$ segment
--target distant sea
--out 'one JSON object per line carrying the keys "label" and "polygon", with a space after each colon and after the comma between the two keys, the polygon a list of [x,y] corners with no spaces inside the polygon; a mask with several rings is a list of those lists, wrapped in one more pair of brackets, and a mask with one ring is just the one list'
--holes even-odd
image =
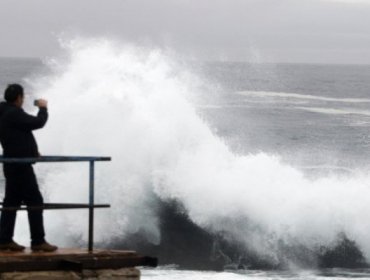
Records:
{"label": "distant sea", "polygon": [[211,63],[204,66],[203,71],[207,78],[221,87],[218,101],[214,103],[210,101],[203,111],[206,117],[217,129],[217,133],[227,139],[228,144],[232,146],[235,151],[243,153],[252,153],[260,151],[280,155],[282,159],[296,167],[306,169],[341,171],[360,168],[368,170],[370,162],[370,138],[369,134],[370,116],[370,66],[358,65],[321,65],[299,64],[270,64],[254,65],[242,63]]}

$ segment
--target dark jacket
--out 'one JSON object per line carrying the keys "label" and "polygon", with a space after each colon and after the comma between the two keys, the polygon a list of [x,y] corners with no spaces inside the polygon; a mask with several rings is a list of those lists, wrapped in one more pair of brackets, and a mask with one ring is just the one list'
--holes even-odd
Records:
{"label": "dark jacket", "polygon": [[0,141],[3,148],[3,153],[4,157],[38,157],[39,155],[37,144],[31,130],[42,128],[45,124],[48,118],[47,108],[40,108],[36,117],[25,113],[23,109],[2,101],[0,104]]}

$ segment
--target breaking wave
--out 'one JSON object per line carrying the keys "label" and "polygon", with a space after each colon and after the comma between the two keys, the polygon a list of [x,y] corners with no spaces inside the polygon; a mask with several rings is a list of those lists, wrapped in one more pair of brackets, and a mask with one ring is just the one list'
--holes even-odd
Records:
{"label": "breaking wave", "polygon": [[[323,177],[309,180],[300,170],[281,162],[279,157],[261,152],[257,154],[235,154],[221,138],[213,133],[208,125],[197,113],[194,101],[207,85],[189,72],[184,67],[158,50],[151,50],[101,39],[79,39],[66,44],[64,57],[51,60],[47,63],[51,74],[31,80],[32,89],[37,95],[47,98],[50,104],[50,120],[46,128],[37,133],[42,154],[81,155],[99,155],[112,156],[112,163],[97,163],[96,186],[98,202],[110,203],[112,208],[108,210],[97,210],[96,225],[96,237],[98,241],[110,241],[140,231],[150,242],[158,243],[161,237],[158,229],[159,219],[156,211],[159,200],[175,200],[180,202],[186,210],[191,220],[201,227],[212,232],[227,233],[240,242],[247,244],[262,254],[274,254],[277,240],[296,241],[311,247],[317,244],[328,244],[334,240],[339,232],[344,232],[359,245],[370,258],[370,244],[368,235],[370,231],[370,177],[366,174],[352,174],[347,177]],[[43,174],[42,186],[48,201],[87,202],[87,164],[60,164],[46,165],[38,164],[39,171]],[[49,236],[61,244],[69,245],[77,240],[86,241],[87,221],[85,211],[46,213]],[[263,93],[280,97],[317,98],[310,96],[298,96],[290,94]],[[355,99],[346,100],[318,97],[322,100],[350,102],[365,102]]]}

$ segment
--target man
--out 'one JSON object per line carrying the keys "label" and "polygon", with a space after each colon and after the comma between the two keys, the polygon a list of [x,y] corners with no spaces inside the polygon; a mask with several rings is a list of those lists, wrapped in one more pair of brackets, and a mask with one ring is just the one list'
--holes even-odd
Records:
{"label": "man", "polygon": [[[35,138],[32,133],[32,130],[43,128],[48,118],[47,105],[47,101],[42,99],[38,100],[35,105],[39,107],[39,111],[36,117],[25,113],[22,108],[24,99],[24,94],[23,87],[18,84],[11,84],[6,89],[4,95],[5,102],[0,103],[0,141],[3,148],[3,156],[13,158],[36,157],[40,156]],[[37,180],[33,170],[32,163],[4,163],[3,166],[4,175],[6,180],[5,191],[5,195],[3,203],[3,207],[18,207],[23,203],[28,206],[43,206],[43,198],[39,190]],[[43,214],[42,210],[29,210],[28,215],[31,237],[31,251],[44,251],[51,252],[57,250],[57,247],[46,242],[43,221]],[[16,211],[3,211],[0,220],[0,250],[22,251],[26,248],[13,241],[13,237],[16,217]]]}

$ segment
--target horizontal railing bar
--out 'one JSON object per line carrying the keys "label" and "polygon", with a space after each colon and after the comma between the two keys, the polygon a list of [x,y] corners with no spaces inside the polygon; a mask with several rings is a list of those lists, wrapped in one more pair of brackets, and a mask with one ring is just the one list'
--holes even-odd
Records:
{"label": "horizontal railing bar", "polygon": [[[60,203],[55,203],[45,202],[47,203],[43,203],[42,205],[49,206],[72,206],[87,205],[91,205],[88,203],[68,203],[64,202]],[[27,206],[26,204],[22,203],[21,206]],[[98,205],[109,205],[107,204],[95,204]],[[1,202],[0,201],[0,205],[2,205],[5,203]]]}
{"label": "horizontal railing bar", "polygon": [[11,207],[2,207],[1,206],[0,211],[11,211],[38,210],[50,210],[71,209],[80,209],[99,208],[110,208],[110,204],[92,204],[94,205],[86,204],[77,204],[49,203],[51,204],[45,203],[44,205],[40,206],[31,206]]}
{"label": "horizontal railing bar", "polygon": [[0,156],[0,162],[9,163],[22,163],[43,162],[73,162],[94,161],[111,161],[111,157],[105,157],[83,156],[44,156],[32,158],[22,158],[6,157]]}

